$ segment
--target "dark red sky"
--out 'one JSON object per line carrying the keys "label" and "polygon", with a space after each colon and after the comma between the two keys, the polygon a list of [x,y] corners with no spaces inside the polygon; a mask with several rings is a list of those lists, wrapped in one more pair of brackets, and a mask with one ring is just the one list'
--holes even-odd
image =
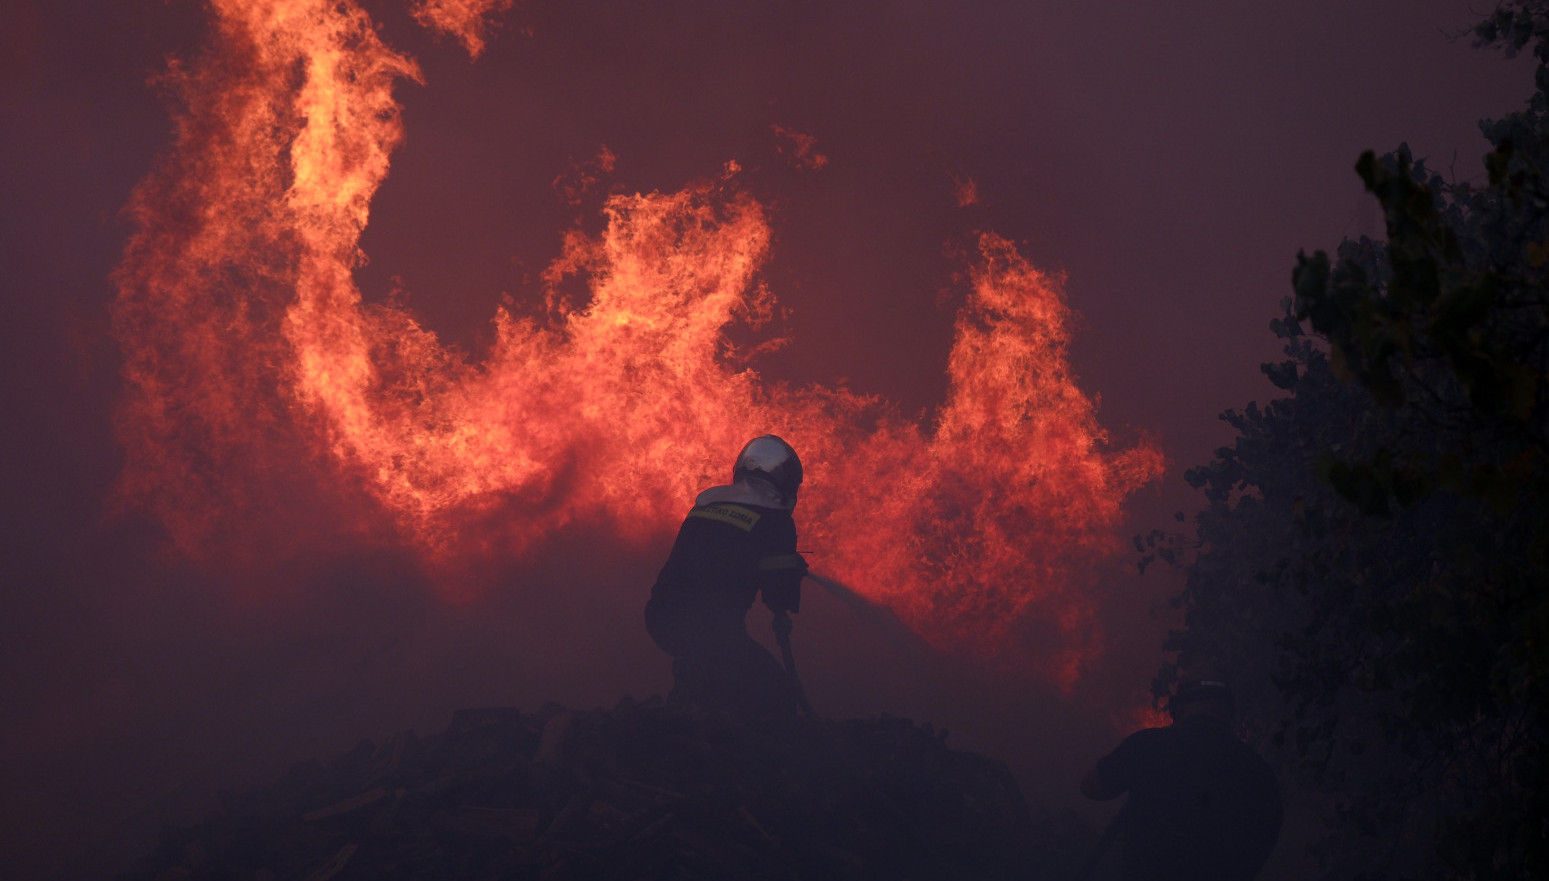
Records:
{"label": "dark red sky", "polygon": [[[1103,400],[1099,419],[1120,437],[1150,434],[1174,464],[1166,481],[1135,499],[1134,532],[1194,504],[1179,475],[1228,439],[1215,414],[1269,393],[1256,365],[1277,353],[1269,331],[1298,249],[1332,248],[1342,236],[1379,231],[1351,167],[1361,150],[1408,143],[1438,166],[1477,178],[1484,146],[1474,122],[1514,110],[1528,95],[1531,68],[1448,38],[1476,18],[1463,0],[1249,4],[1234,0],[1189,3],[533,2],[515,11],[479,61],[412,28],[398,3],[368,2],[393,44],[421,60],[427,84],[401,86],[407,132],[362,244],[373,260],[358,276],[368,298],[401,286],[428,326],[475,349],[502,292],[522,302],[568,224],[596,220],[557,197],[552,180],[605,145],[618,157],[611,190],[675,189],[737,160],[748,188],[772,204],[776,241],[766,277],[789,314],[772,329],[793,341],[757,365],[772,380],[850,384],[920,413],[940,403],[953,311],[961,297],[948,247],[981,228],[1014,238],[1038,265],[1067,272],[1069,301],[1083,317],[1071,353],[1083,387]],[[10,757],[0,799],[0,876],[87,872],[137,850],[159,820],[197,809],[212,786],[257,782],[295,759],[325,754],[411,724],[432,729],[456,706],[553,700],[588,706],[665,688],[665,665],[639,634],[637,600],[658,560],[613,559],[604,548],[577,574],[564,551],[526,565],[534,582],[621,581],[578,605],[530,609],[513,602],[469,616],[440,610],[388,554],[278,562],[295,596],[259,608],[232,602],[242,579],[155,558],[155,528],[134,519],[105,521],[103,501],[118,464],[109,421],[119,381],[107,316],[111,273],[130,229],[119,211],[169,139],[169,115],[147,79],[200,38],[201,4],[179,0],[9,0],[0,18],[0,344],[5,532],[0,568],[0,754]],[[1097,721],[1057,722],[1027,690],[983,684],[984,702],[932,698],[911,676],[958,677],[860,661],[840,617],[819,605],[805,620],[814,700],[831,713],[939,713],[969,744],[1006,749],[1024,738],[1054,756],[1018,764],[1035,801],[1063,806],[1061,766],[1090,760],[1070,745],[1109,734]],[[1147,675],[1163,623],[1149,615],[1167,582],[1120,580],[1112,628],[1135,642],[1117,653],[1115,678]],[[813,136],[828,165],[801,171],[780,157],[772,125]],[[974,180],[981,203],[957,208],[955,180]]]}

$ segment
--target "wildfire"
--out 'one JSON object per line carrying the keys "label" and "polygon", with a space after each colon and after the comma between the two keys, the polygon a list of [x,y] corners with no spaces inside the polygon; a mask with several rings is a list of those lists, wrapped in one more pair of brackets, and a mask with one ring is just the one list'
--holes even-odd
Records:
{"label": "wildfire", "polygon": [[[214,0],[212,42],[192,65],[174,65],[166,78],[182,99],[174,147],[135,192],[130,208],[139,228],[118,271],[114,329],[126,356],[118,432],[127,454],[119,501],[156,514],[182,554],[254,553],[292,533],[364,534],[417,548],[433,571],[469,557],[524,554],[567,527],[607,530],[622,541],[659,541],[678,521],[697,490],[724,479],[727,459],[750,435],[772,431],[792,441],[808,464],[809,489],[797,516],[822,568],[893,610],[934,644],[990,654],[1031,625],[1049,637],[1034,659],[1047,675],[1068,685],[1096,648],[1083,570],[1110,549],[1124,496],[1161,472],[1154,447],[1113,451],[1067,367],[1068,317],[1060,279],[1034,269],[1006,239],[983,234],[949,362],[950,395],[930,426],[897,419],[882,401],[837,389],[771,385],[729,353],[728,327],[767,320],[774,297],[758,280],[772,237],[764,207],[736,187],[734,171],[676,192],[611,197],[596,238],[573,232],[544,277],[552,308],[546,321],[496,310],[494,345],[477,364],[444,345],[401,306],[364,303],[353,278],[371,202],[403,133],[394,83],[421,79],[417,63],[384,44],[371,17],[353,0]],[[452,34],[477,55],[492,15],[510,0],[416,3],[418,20]],[[590,292],[582,301],[562,296],[578,280]]]}

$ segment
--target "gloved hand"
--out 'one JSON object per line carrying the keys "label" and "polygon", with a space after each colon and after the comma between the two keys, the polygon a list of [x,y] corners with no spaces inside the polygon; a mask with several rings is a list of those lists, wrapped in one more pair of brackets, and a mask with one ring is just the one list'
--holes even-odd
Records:
{"label": "gloved hand", "polygon": [[788,639],[793,627],[791,619],[783,610],[775,614],[771,623],[773,631],[780,642],[783,642]]}
{"label": "gloved hand", "polygon": [[798,553],[764,558],[758,564],[763,602],[773,613],[799,612],[802,579],[808,568],[804,558]]}

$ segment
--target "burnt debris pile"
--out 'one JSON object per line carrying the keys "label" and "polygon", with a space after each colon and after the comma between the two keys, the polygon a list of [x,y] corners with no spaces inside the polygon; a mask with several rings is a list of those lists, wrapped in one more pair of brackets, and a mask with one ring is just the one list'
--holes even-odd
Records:
{"label": "burnt debris pile", "polygon": [[195,827],[166,833],[160,846],[130,877],[139,881],[218,879],[323,881],[357,879],[974,879],[1062,877],[1079,855],[1050,822],[1035,820],[1004,763],[946,746],[946,733],[899,718],[764,725],[662,703],[625,701],[612,710],[572,711],[551,704],[534,714],[507,707],[458,711],[446,732],[420,739],[409,732],[378,745],[366,741],[329,764],[298,764],[272,788],[223,796],[221,811]]}

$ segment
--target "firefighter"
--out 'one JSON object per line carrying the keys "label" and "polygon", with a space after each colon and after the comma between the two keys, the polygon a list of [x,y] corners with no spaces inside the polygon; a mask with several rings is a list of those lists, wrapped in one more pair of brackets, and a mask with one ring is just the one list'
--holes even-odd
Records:
{"label": "firefighter", "polygon": [[1174,721],[1167,727],[1141,730],[1125,739],[1114,751],[1097,761],[1080,785],[1084,795],[1106,802],[1128,792],[1128,800],[1110,828],[1123,842],[1123,878],[1127,881],[1174,879],[1217,879],[1221,881],[1249,881],[1260,872],[1277,839],[1284,815],[1280,789],[1270,765],[1239,739],[1233,729],[1234,701],[1230,688],[1220,679],[1196,679],[1182,683],[1168,705]]}
{"label": "firefighter", "polygon": [[806,563],[797,550],[797,534],[792,514],[804,473],[795,449],[779,437],[766,435],[748,441],[735,460],[732,484],[707,489],[698,496],[655,583],[645,610],[646,627],[655,642],[673,658],[674,686],[668,700],[756,715],[794,716],[799,698],[792,679],[773,656],[748,635],[745,618],[757,596],[773,612],[776,627],[789,627],[788,613],[798,612]]}

